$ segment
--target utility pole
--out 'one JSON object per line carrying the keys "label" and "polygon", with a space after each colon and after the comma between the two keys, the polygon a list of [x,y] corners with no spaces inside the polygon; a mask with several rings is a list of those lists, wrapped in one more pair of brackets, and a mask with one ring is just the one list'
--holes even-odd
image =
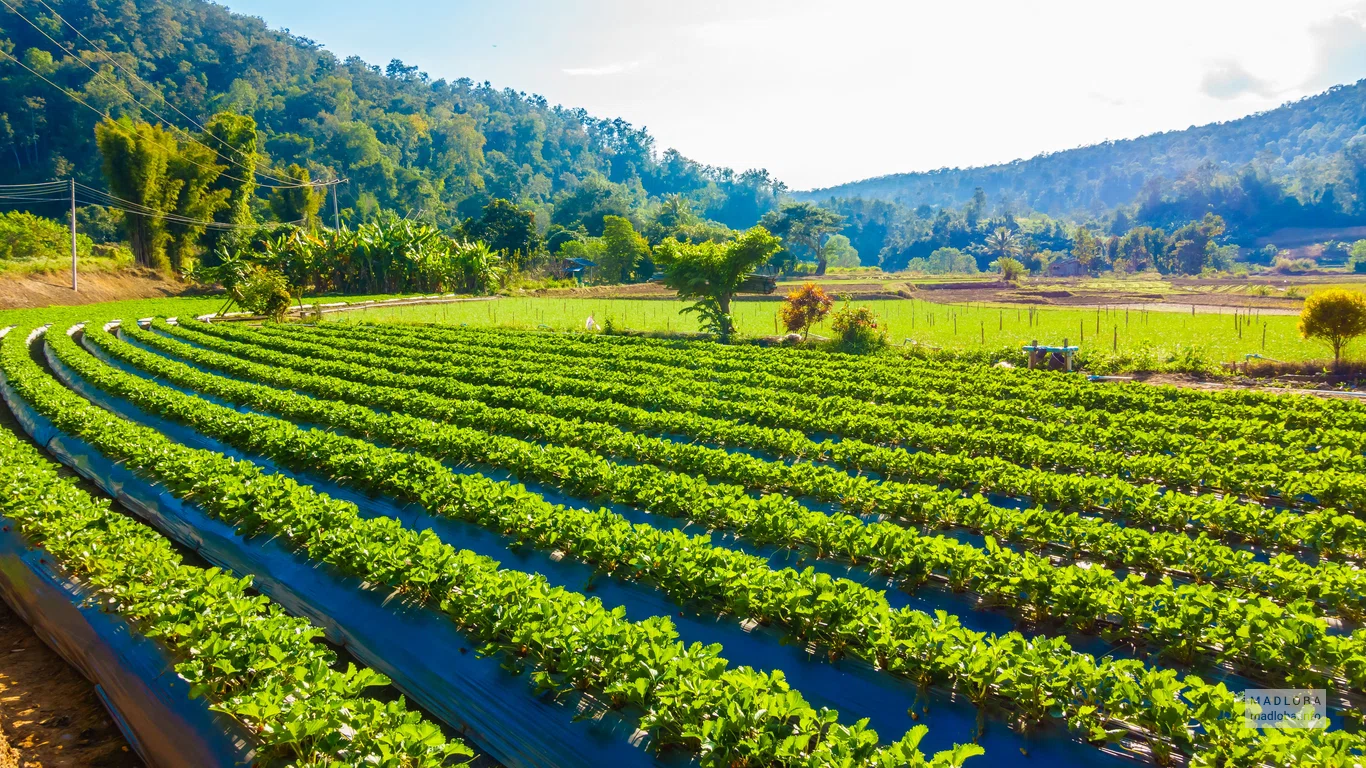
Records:
{"label": "utility pole", "polygon": [[339,180],[335,180],[331,185],[332,189],[332,200],[334,212],[334,229],[339,232],[340,228],[339,218],[338,193]]}
{"label": "utility pole", "polygon": [[70,181],[70,196],[71,206],[70,215],[71,237],[71,256],[72,288],[73,292],[78,292],[77,259],[76,203],[76,184],[73,177]]}

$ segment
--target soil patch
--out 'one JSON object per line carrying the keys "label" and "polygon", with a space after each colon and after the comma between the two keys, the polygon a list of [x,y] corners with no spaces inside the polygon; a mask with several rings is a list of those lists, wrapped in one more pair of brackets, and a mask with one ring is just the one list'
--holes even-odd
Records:
{"label": "soil patch", "polygon": [[79,291],[72,292],[69,273],[40,274],[25,276],[0,276],[0,309],[23,309],[53,306],[71,306],[110,301],[171,297],[187,293],[192,287],[174,278],[149,269],[135,268],[116,272],[93,272],[79,275]]}
{"label": "soil patch", "polygon": [[[129,747],[88,681],[39,640],[30,627],[0,600],[0,722],[11,744],[18,749],[18,766],[25,768],[134,768],[143,765]],[[0,756],[0,768],[7,768],[8,764]]]}

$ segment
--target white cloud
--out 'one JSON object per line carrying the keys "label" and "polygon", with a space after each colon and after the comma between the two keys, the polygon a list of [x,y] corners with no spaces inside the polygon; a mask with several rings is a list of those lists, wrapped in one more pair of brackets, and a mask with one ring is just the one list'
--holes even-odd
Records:
{"label": "white cloud", "polygon": [[1251,94],[1263,97],[1275,96],[1276,89],[1267,81],[1252,74],[1238,62],[1233,60],[1222,60],[1213,64],[1203,75],[1200,85],[1201,92],[1215,99],[1226,100],[1234,99],[1247,94]]}
{"label": "white cloud", "polygon": [[630,61],[628,62],[615,62],[603,66],[593,67],[565,68],[561,70],[564,74],[572,76],[605,76],[619,74],[635,69],[640,65],[641,61]]}
{"label": "white cloud", "polygon": [[1316,89],[1342,83],[1350,83],[1366,76],[1366,3],[1309,26],[1309,34],[1315,46],[1314,67],[1305,86]]}

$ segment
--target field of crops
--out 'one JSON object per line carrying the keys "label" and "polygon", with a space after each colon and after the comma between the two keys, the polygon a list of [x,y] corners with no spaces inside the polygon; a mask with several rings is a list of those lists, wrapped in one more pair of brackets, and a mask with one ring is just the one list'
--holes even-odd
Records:
{"label": "field of crops", "polygon": [[[1004,307],[938,304],[924,300],[890,300],[857,301],[874,310],[886,325],[891,343],[899,345],[909,341],[954,350],[1017,348],[1036,339],[1045,344],[1061,344],[1064,339],[1089,351],[1125,354],[1158,362],[1176,355],[1193,355],[1217,363],[1242,359],[1250,352],[1285,361],[1331,358],[1331,350],[1323,345],[1300,339],[1295,315],[1253,313],[1234,317],[1231,309],[1223,314],[1109,309]],[[685,303],[663,300],[524,298],[462,304],[379,308],[347,314],[347,321],[417,323],[566,330],[583,330],[590,315],[601,325],[610,320],[619,328],[650,331],[696,331],[695,319],[678,313]],[[777,333],[777,301],[745,301],[734,304],[735,319],[742,334],[769,335]],[[1361,359],[1366,347],[1358,345],[1347,348],[1349,359]],[[832,336],[828,320],[812,328],[814,334]]]}
{"label": "field of crops", "polygon": [[[198,764],[442,766],[475,752],[481,764],[515,766],[1124,766],[1353,766],[1366,759],[1359,714],[1366,697],[1366,406],[1341,400],[1090,383],[1078,376],[816,351],[476,327],[329,323],[249,326],[184,319],[15,326],[0,341],[0,392],[33,441],[0,430],[0,574],[11,574],[8,550],[36,552],[72,596],[180,673],[158,677],[179,731],[150,709],[127,716],[145,745],[194,743]],[[1323,689],[1328,729],[1251,728],[1241,692],[1258,688]],[[65,463],[119,502],[114,508],[57,471]]]}

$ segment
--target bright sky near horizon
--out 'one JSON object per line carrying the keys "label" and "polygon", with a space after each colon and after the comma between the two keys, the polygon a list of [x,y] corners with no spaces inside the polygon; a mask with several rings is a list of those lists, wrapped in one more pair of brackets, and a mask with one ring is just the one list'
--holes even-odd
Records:
{"label": "bright sky near horizon", "polygon": [[1004,162],[1045,152],[1241,117],[1366,75],[1366,0],[1154,0],[1120,3],[1089,0],[922,2],[883,0],[693,0],[685,4],[644,0],[501,0],[492,3],[463,0],[223,0],[227,6],[315,40],[342,57],[354,54],[381,65],[396,57],[439,78],[469,77],[648,127],[660,150],[673,146],[696,161],[738,169],[764,167],[795,190],[819,187],[891,173]]}

